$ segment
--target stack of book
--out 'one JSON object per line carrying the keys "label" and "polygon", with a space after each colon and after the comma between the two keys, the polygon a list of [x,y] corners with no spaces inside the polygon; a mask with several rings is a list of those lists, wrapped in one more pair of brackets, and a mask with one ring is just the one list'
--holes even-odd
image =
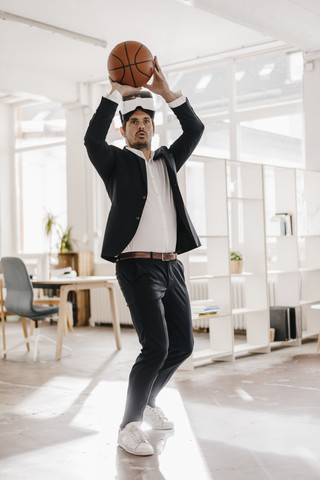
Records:
{"label": "stack of book", "polygon": [[293,234],[292,215],[291,213],[287,212],[278,212],[270,219],[279,223],[279,234],[283,236],[290,236]]}
{"label": "stack of book", "polygon": [[191,302],[191,306],[192,316],[195,317],[200,317],[216,315],[219,313],[220,308],[216,303],[215,305],[214,301],[209,299],[210,300],[199,300],[193,301]]}

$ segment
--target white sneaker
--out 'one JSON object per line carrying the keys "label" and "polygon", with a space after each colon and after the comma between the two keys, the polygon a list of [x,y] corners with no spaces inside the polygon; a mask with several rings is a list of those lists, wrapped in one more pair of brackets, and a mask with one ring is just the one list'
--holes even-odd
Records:
{"label": "white sneaker", "polygon": [[118,445],[122,448],[129,453],[142,456],[153,455],[154,451],[153,447],[147,439],[147,435],[139,428],[140,422],[130,422],[123,429],[119,431],[118,438]]}
{"label": "white sneaker", "polygon": [[160,430],[167,430],[175,428],[173,422],[169,421],[167,417],[164,414],[160,407],[155,407],[153,408],[147,405],[145,408],[143,416],[143,420],[150,425],[153,429]]}

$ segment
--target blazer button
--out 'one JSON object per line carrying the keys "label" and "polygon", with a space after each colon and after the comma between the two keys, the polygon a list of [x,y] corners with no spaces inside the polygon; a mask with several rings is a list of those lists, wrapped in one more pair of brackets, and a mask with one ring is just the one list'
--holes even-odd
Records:
{"label": "blazer button", "polygon": [[143,196],[142,199],[144,200],[148,197],[145,196]]}
{"label": "blazer button", "polygon": [[141,218],[138,216],[137,215],[136,220],[139,220]]}

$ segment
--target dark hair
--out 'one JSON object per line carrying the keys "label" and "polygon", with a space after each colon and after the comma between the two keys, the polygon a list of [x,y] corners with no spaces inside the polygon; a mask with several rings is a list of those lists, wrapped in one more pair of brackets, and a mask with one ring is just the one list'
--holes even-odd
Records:
{"label": "dark hair", "polygon": [[143,112],[144,112],[150,116],[152,122],[153,128],[155,128],[154,119],[154,112],[150,110],[144,109],[141,107],[137,107],[135,110],[124,115],[121,115],[122,126],[124,130],[126,129],[126,125],[131,116],[137,111],[139,110]]}

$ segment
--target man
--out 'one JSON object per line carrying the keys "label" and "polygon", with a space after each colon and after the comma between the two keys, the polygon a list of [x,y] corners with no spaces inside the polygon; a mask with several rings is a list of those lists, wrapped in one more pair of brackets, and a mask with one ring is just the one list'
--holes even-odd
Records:
{"label": "man", "polygon": [[[155,69],[152,83],[145,86],[152,92],[161,96],[170,106],[180,122],[183,133],[169,148],[162,147],[153,152],[150,144],[155,131],[154,120],[155,110],[151,93],[113,82],[110,94],[102,100],[91,121],[85,136],[85,144],[91,161],[103,180],[112,203],[106,227],[102,250],[102,258],[116,263],[116,273],[119,284],[128,306],[142,348],[130,373],[125,412],[119,431],[118,444],[128,452],[137,455],[153,455],[153,448],[140,428],[141,420],[147,421],[154,429],[173,429],[173,424],[155,404],[157,395],[166,384],[178,367],[192,353],[193,343],[190,304],[184,279],[183,266],[176,256],[199,246],[200,242],[185,208],[177,182],[177,172],[189,157],[200,140],[204,127],[190,106],[188,100],[179,93],[172,93],[155,56]],[[126,141],[126,147],[122,150],[104,141],[116,111],[119,92],[122,97],[121,115],[122,124],[120,131]]]}

